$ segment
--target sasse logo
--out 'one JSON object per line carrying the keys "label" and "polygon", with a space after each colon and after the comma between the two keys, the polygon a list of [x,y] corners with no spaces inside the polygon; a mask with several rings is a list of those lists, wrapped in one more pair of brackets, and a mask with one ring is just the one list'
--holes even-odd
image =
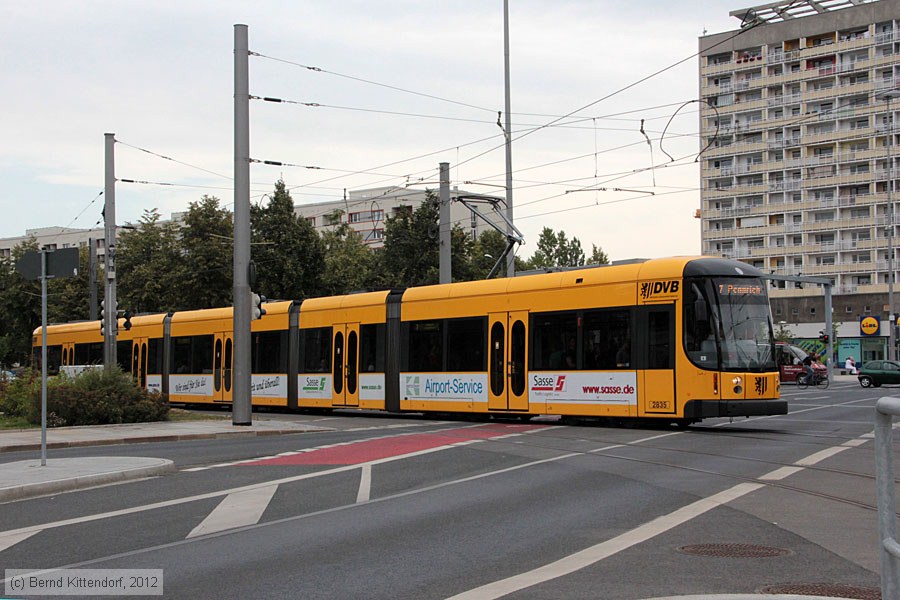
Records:
{"label": "sasse logo", "polygon": [[566,375],[560,375],[558,376],[535,376],[533,380],[532,387],[532,391],[555,391],[557,392],[564,391],[565,387]]}
{"label": "sasse logo", "polygon": [[679,293],[680,282],[676,280],[672,281],[668,281],[646,282],[641,284],[640,293],[642,299],[646,300],[655,297]]}

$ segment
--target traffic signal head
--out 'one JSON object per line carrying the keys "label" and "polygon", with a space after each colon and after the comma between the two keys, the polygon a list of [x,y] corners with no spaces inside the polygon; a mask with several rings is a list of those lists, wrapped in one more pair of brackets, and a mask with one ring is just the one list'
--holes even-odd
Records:
{"label": "traffic signal head", "polygon": [[130,330],[132,326],[131,320],[132,314],[130,311],[126,310],[123,315],[125,320],[123,326],[125,330]]}
{"label": "traffic signal head", "polygon": [[251,293],[251,320],[257,320],[266,314],[266,310],[261,305],[266,302],[266,297],[255,293]]}

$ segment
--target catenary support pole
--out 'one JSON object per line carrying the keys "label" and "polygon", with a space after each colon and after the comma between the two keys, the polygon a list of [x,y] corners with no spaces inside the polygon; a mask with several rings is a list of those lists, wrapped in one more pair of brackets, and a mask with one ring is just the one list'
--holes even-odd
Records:
{"label": "catenary support pole", "polygon": [[440,240],[439,255],[439,280],[440,284],[451,283],[452,279],[451,271],[452,249],[451,234],[449,168],[449,163],[441,162],[439,166],[439,236]]}
{"label": "catenary support pole", "polygon": [[116,235],[115,192],[115,133],[105,133],[105,180],[104,197],[105,258],[104,325],[105,334],[104,341],[104,370],[109,373],[117,364],[117,349],[116,345],[117,329],[116,279],[115,263]]}
{"label": "catenary support pole", "polygon": [[[249,168],[249,77],[248,26],[237,23],[234,27],[234,186],[233,331],[234,335],[232,409],[233,426],[252,425],[251,390],[251,293],[249,284],[250,246]],[[223,369],[229,369],[230,365],[223,365]]]}
{"label": "catenary support pole", "polygon": [[[506,149],[505,153],[506,167],[506,208],[507,220],[510,225],[507,231],[508,235],[513,235],[514,231],[513,200],[512,169],[512,156],[511,103],[510,80],[509,41],[509,13],[508,0],[504,0],[504,59],[505,81],[505,135]],[[515,252],[510,252],[507,257],[507,277],[515,277]]]}
{"label": "catenary support pole", "polygon": [[41,308],[42,330],[41,365],[41,466],[46,466],[47,414],[47,308],[47,280],[48,276],[47,263],[47,251],[42,249],[40,253],[41,267]]}

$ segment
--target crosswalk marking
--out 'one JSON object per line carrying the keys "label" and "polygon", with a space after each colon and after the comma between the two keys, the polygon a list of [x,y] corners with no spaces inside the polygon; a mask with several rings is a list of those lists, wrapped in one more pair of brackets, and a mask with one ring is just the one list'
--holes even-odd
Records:
{"label": "crosswalk marking", "polygon": [[0,552],[1,552],[25,540],[39,532],[39,531],[11,532],[6,532],[0,535]]}
{"label": "crosswalk marking", "polygon": [[367,463],[362,465],[360,485],[356,501],[358,503],[366,502],[370,499],[371,483],[371,464]]}
{"label": "crosswalk marking", "polygon": [[262,516],[278,487],[276,484],[271,486],[243,491],[230,494],[223,499],[219,504],[203,521],[188,534],[187,538],[199,536],[244,526],[256,524]]}

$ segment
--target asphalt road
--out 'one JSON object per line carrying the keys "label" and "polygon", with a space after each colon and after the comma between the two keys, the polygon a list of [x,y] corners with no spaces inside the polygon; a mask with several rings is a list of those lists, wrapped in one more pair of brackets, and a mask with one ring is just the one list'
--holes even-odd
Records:
{"label": "asphalt road", "polygon": [[[848,381],[824,391],[782,388],[790,403],[790,415],[738,420],[712,419],[687,429],[561,426],[550,420],[520,423],[451,421],[347,414],[282,416],[330,427],[335,431],[281,436],[56,450],[55,456],[122,455],[170,458],[181,470],[168,476],[0,505],[0,565],[5,569],[163,569],[165,597],[176,598],[542,598],[603,598],[626,600],[680,594],[769,592],[804,593],[814,585],[873,591],[879,587],[872,432],[875,399],[900,389],[864,390]],[[775,556],[735,557],[747,548]],[[23,460],[23,453],[11,453],[0,460]]]}

